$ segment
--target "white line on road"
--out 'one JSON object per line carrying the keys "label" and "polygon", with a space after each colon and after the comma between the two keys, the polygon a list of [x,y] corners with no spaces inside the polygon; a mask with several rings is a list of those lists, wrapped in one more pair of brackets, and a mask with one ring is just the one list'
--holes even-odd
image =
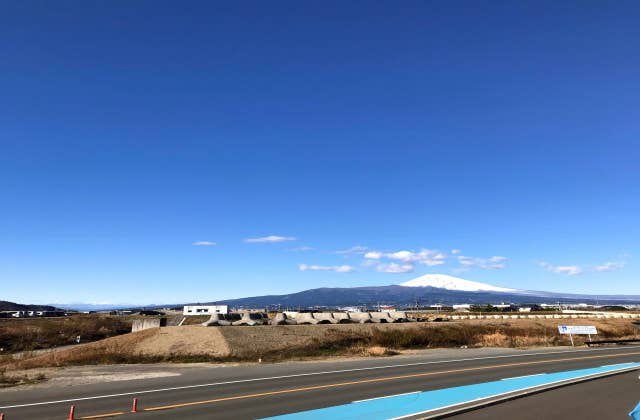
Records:
{"label": "white line on road", "polygon": [[18,408],[45,405],[109,398],[180,390],[243,383],[310,376],[314,376],[362,371],[378,370],[394,368],[454,363],[461,362],[533,356],[543,356],[553,354],[582,353],[601,351],[627,350],[640,348],[640,346],[625,346],[625,348],[619,348],[615,349],[607,348],[601,348],[578,350],[569,350],[503,355],[456,359],[409,363],[405,364],[390,365],[316,372],[246,379],[172,387],[137,391],[66,399],[4,406],[0,406],[0,409]]}
{"label": "white line on road", "polygon": [[359,403],[376,400],[389,398],[401,396],[415,394],[423,392],[421,391],[412,391],[414,392],[410,392],[392,395],[379,397],[367,399],[353,401],[352,403]]}
{"label": "white line on road", "polygon": [[613,367],[627,364],[625,363],[620,363],[616,364],[611,364],[600,366],[601,367]]}
{"label": "white line on road", "polygon": [[524,378],[528,377],[532,377],[537,376],[544,375],[547,373],[539,373],[537,374],[525,375],[521,376],[505,378],[501,379],[502,380],[508,380]]}

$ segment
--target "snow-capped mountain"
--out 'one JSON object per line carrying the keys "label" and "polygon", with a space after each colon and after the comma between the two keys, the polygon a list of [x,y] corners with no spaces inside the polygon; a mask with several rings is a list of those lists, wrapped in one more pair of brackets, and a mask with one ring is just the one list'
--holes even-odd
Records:
{"label": "snow-capped mountain", "polygon": [[488,284],[463,279],[443,274],[427,274],[400,284],[400,286],[409,287],[429,287],[438,288],[456,291],[469,291],[473,292],[484,291],[502,292],[507,293],[519,292],[519,290],[495,286]]}
{"label": "snow-capped mountain", "polygon": [[[462,303],[484,305],[491,303],[521,303],[525,304],[556,303],[560,300],[564,303],[623,304],[640,303],[640,295],[625,295],[597,296],[512,289],[464,279],[442,274],[427,274],[398,285],[310,289],[288,294],[246,297],[235,299],[218,300],[210,303],[226,304],[236,308],[275,308],[296,310],[318,308],[333,308],[349,306],[366,306],[373,308],[381,304],[395,305],[400,308],[412,307],[418,303],[423,306],[434,304],[458,304]],[[183,306],[175,304],[160,307]],[[73,305],[75,309],[80,309],[81,305]],[[141,307],[137,306],[125,306],[128,308]],[[154,308],[146,304],[147,309]]]}

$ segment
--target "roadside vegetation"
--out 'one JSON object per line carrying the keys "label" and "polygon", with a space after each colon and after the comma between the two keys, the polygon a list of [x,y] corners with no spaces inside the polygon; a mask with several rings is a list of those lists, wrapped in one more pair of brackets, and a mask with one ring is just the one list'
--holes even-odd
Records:
{"label": "roadside vegetation", "polygon": [[4,388],[13,386],[33,384],[41,382],[47,379],[45,375],[41,373],[35,375],[15,374],[6,374],[6,368],[0,368],[0,388]]}
{"label": "roadside vegetation", "polygon": [[131,331],[132,318],[128,317],[90,314],[92,315],[76,315],[65,317],[47,318],[11,319],[0,319],[0,355],[18,352],[25,352],[67,345],[76,344],[76,337],[80,336],[81,342],[89,342],[127,333]]}
{"label": "roadside vegetation", "polygon": [[[0,357],[0,366],[11,370],[78,365],[175,362],[180,363],[205,362],[271,362],[314,359],[338,356],[390,356],[407,350],[436,348],[495,347],[523,348],[527,347],[569,345],[569,337],[560,335],[555,321],[539,321],[517,320],[513,321],[480,321],[441,323],[395,324],[361,326],[308,326],[276,327],[217,327],[224,333],[236,336],[230,353],[223,357],[209,353],[194,354],[193,349],[200,336],[193,337],[194,342],[184,342],[186,336],[178,336],[165,352],[151,354],[132,349],[159,334],[162,330],[152,329],[54,352],[21,358]],[[599,333],[597,339],[640,339],[640,330],[629,321],[611,320],[588,322],[597,326]],[[298,345],[282,345],[283,337],[292,334],[316,334]],[[259,345],[255,345],[255,338],[258,331],[261,337],[270,332],[273,336]],[[587,338],[583,336],[574,336],[576,345],[582,345]]]}

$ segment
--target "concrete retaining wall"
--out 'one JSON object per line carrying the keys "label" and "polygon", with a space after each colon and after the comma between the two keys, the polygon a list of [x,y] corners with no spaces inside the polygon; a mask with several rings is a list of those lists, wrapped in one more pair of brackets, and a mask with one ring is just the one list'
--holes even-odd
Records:
{"label": "concrete retaining wall", "polygon": [[166,326],[166,318],[147,318],[143,319],[137,319],[133,321],[132,326],[132,332],[135,332],[147,329],[156,328],[163,327],[161,326]]}

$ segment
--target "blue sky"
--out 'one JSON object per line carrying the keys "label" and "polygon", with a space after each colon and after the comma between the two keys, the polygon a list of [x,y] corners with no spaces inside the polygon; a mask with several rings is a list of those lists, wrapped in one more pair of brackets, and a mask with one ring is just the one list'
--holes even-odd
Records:
{"label": "blue sky", "polygon": [[444,273],[513,288],[604,294],[639,294],[640,135],[640,57],[638,53],[640,7],[637,2],[281,2],[55,2],[23,1],[0,5],[0,90],[0,299],[24,302],[159,302],[206,301],[319,287],[396,284],[426,273]]}

